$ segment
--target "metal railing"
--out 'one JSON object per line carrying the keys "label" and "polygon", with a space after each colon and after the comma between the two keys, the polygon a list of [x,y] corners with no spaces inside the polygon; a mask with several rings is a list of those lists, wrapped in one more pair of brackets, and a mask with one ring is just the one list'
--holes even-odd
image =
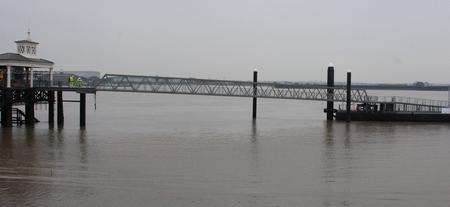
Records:
{"label": "metal railing", "polygon": [[[198,95],[221,96],[248,97],[270,98],[285,99],[292,99],[346,102],[346,89],[343,87],[330,87],[314,85],[297,87],[284,87],[278,83],[264,82],[260,82],[256,83],[249,81],[219,80],[209,79],[181,78],[152,76],[142,76],[106,74],[95,87],[99,91],[137,92],[152,93],[160,93],[183,94]],[[367,94],[365,90],[356,89],[352,91],[352,102],[365,102],[367,99]],[[256,97],[253,91],[253,85],[257,88]],[[332,88],[334,91],[333,95],[327,91]]]}
{"label": "metal railing", "polygon": [[[50,76],[49,72],[45,71],[35,71],[33,77],[34,83],[34,87],[62,87],[83,88],[94,88],[98,82],[100,78],[87,78],[68,73],[54,73],[53,76],[53,83],[50,83]],[[71,84],[69,81],[70,76],[74,77],[77,81],[76,82]]]}
{"label": "metal railing", "polygon": [[438,100],[427,99],[410,97],[394,96],[368,96],[368,102],[373,103],[390,103],[403,104],[419,106],[433,106],[438,107],[445,108],[449,106],[449,102],[448,101]]}
{"label": "metal railing", "polygon": [[[134,92],[147,93],[159,93],[182,94],[199,95],[220,96],[251,97],[285,99],[293,99],[323,101],[346,102],[347,92],[345,86],[328,87],[323,85],[303,84],[298,85],[286,84],[282,84],[274,82],[259,82],[228,80],[186,78],[151,76],[122,75],[114,74],[106,74],[100,79],[83,79],[84,84],[80,85],[71,85],[68,81],[70,74],[55,74],[51,85],[48,72],[34,73],[34,85],[36,88],[55,87],[60,87],[66,89],[80,89],[87,88],[99,91]],[[351,91],[351,101],[354,103],[395,103],[395,107],[399,107],[399,110],[421,110],[430,111],[448,107],[448,101],[396,96],[369,96],[364,89],[353,88]],[[257,90],[255,95],[253,89],[254,85]],[[333,91],[332,95],[329,90]]]}

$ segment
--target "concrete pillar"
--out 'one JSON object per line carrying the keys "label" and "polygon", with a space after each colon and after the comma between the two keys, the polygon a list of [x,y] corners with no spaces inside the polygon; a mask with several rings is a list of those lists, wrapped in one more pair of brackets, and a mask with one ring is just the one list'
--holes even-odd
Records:
{"label": "concrete pillar", "polygon": [[331,62],[327,70],[327,88],[328,86],[327,93],[327,100],[328,98],[326,111],[327,115],[327,120],[329,120],[329,121],[334,119],[334,103],[333,98],[334,100],[334,91],[333,86],[334,88],[334,66]]}
{"label": "concrete pillar", "polygon": [[346,109],[347,118],[346,121],[349,122],[351,121],[351,72],[350,69],[347,73],[347,82],[346,89],[347,89]]}
{"label": "concrete pillar", "polygon": [[13,97],[13,93],[12,89],[8,88],[2,90],[2,98],[1,116],[1,123],[2,127],[12,127],[12,117]]}
{"label": "concrete pillar", "polygon": [[80,93],[80,110],[79,108],[80,116],[80,127],[82,127],[82,128],[86,126],[86,94],[84,93]]}
{"label": "concrete pillar", "polygon": [[7,68],[7,88],[11,88],[11,73],[12,75],[11,70],[12,70],[11,66],[6,66]]}
{"label": "concrete pillar", "polygon": [[255,119],[256,119],[257,115],[257,81],[258,71],[255,69],[253,73],[253,101],[252,114],[252,118]]}
{"label": "concrete pillar", "polygon": [[54,107],[55,99],[55,95],[54,91],[48,91],[48,121],[50,125],[53,125],[54,123]]}
{"label": "concrete pillar", "polygon": [[63,103],[63,95],[62,91],[57,91],[57,123],[59,127],[62,127],[64,124],[64,120]]}

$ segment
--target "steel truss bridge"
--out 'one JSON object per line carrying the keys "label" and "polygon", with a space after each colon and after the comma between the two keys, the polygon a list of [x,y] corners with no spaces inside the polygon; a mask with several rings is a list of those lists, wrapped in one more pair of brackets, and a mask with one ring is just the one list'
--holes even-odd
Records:
{"label": "steel truss bridge", "polygon": [[[347,91],[345,86],[341,86],[329,87],[321,85],[313,85],[309,84],[303,85],[297,85],[283,84],[271,82],[259,82],[206,79],[149,76],[124,75],[114,74],[105,74],[101,80],[95,86],[95,90],[100,91],[129,92],[148,93],[182,94],[195,95],[220,96],[243,97],[272,98],[279,99],[295,99],[302,100],[323,101],[346,102]],[[365,89],[357,88],[352,88],[351,93],[351,102],[356,103],[368,103],[372,104],[383,103],[395,103],[395,111],[435,112],[439,112],[444,108],[448,107],[448,101],[422,99],[407,97],[388,97],[370,96]]]}
{"label": "steel truss bridge", "polygon": [[[37,82],[34,93],[36,103],[47,101],[47,91],[72,91],[86,93],[94,93],[98,91],[123,92],[178,94],[216,96],[246,97],[307,100],[316,101],[323,101],[346,102],[347,92],[345,86],[328,87],[323,85],[315,85],[309,84],[301,85],[283,84],[272,82],[260,82],[206,79],[146,76],[110,74],[105,74],[101,79],[88,85],[80,87],[70,87],[67,82],[54,86],[48,86],[48,80],[43,80],[43,83]],[[432,112],[437,112],[449,106],[447,101],[412,98],[408,97],[388,97],[370,96],[365,89],[354,87],[351,91],[351,102],[356,103],[368,103],[372,104],[383,103],[395,103],[395,111]],[[26,96],[25,90],[15,90],[14,95],[14,103],[22,103]]]}
{"label": "steel truss bridge", "polygon": [[[95,87],[97,91],[137,92],[146,93],[158,93],[181,94],[197,95],[218,96],[245,97],[270,98],[281,99],[294,99],[305,100],[324,101],[345,102],[347,93],[345,86],[333,87],[329,87],[317,85],[305,85],[299,86],[285,85],[276,83],[241,81],[205,79],[185,78],[164,77],[154,76],[140,76],[128,75],[106,74]],[[351,91],[352,102],[357,102],[359,103],[368,101],[368,96],[366,91],[362,89],[355,89]],[[334,93],[328,93],[330,88]],[[254,87],[256,87],[256,92],[254,95]]]}

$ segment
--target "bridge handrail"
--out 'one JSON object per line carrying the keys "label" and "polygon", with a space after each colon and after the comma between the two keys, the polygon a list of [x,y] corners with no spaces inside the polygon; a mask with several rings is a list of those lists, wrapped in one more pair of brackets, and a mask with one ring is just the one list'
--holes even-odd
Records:
{"label": "bridge handrail", "polygon": [[[328,89],[345,89],[345,86],[340,85],[332,87],[329,87],[325,85],[319,84],[302,84],[296,85],[280,83],[275,81],[263,81],[255,83],[251,81],[229,80],[212,79],[192,78],[175,77],[155,76],[130,75],[114,74],[110,74],[108,73],[103,76],[95,85],[94,87],[98,87],[108,78],[128,78],[127,81],[129,83],[141,83],[145,79],[150,79],[173,80],[180,80],[196,82],[209,83],[217,84],[218,83],[238,84],[252,86],[252,85],[263,86],[270,86],[278,88],[307,88]],[[141,79],[135,79],[139,77]]]}
{"label": "bridge handrail", "polygon": [[440,107],[442,108],[450,106],[448,101],[419,98],[410,97],[396,96],[368,96],[368,102],[379,103],[392,103],[405,104],[414,105],[429,106]]}

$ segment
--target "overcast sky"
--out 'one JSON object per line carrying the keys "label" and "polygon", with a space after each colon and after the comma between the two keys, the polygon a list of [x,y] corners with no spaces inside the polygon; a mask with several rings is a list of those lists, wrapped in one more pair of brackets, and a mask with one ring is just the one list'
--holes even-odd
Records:
{"label": "overcast sky", "polygon": [[263,80],[324,80],[326,68],[330,61],[336,63],[336,80],[344,80],[347,69],[353,70],[354,80],[360,82],[410,82],[418,80],[445,83],[450,83],[450,0],[267,0],[147,0],[143,1],[83,0],[1,0],[0,13],[0,52],[15,52],[14,40],[26,38],[26,28],[31,27],[32,39],[40,42],[39,56],[56,62],[56,68],[66,70],[95,70],[112,73],[175,76],[186,76],[203,78],[250,79],[252,70],[257,67]]}

